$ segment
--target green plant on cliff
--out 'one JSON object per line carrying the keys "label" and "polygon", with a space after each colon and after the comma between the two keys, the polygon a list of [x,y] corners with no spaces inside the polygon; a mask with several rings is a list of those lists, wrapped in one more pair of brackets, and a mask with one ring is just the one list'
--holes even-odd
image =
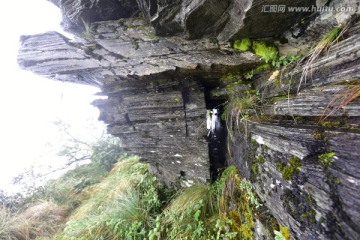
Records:
{"label": "green plant on cliff", "polygon": [[322,154],[318,155],[318,159],[321,164],[325,167],[327,168],[331,166],[333,163],[334,162],[333,157],[335,157],[335,152],[329,152]]}
{"label": "green plant on cliff", "polygon": [[81,19],[83,23],[84,29],[82,33],[82,37],[85,39],[89,40],[93,39],[94,35],[93,37],[93,29],[92,25],[88,23],[83,19]]}
{"label": "green plant on cliff", "polygon": [[256,208],[258,208],[263,205],[261,204],[260,204],[256,196],[255,197],[253,186],[251,182],[245,179],[242,179],[240,183],[240,189],[244,191],[246,191],[247,197],[250,202]]}
{"label": "green plant on cliff", "polygon": [[[219,195],[219,209],[220,217],[225,218],[229,218],[231,221],[230,229],[234,232],[238,232],[237,239],[253,239],[254,231],[254,212],[258,202],[253,192],[252,186],[249,182],[244,179],[241,179],[238,173],[238,169],[233,166],[226,169],[223,173],[218,183]],[[254,201],[250,200],[253,198]]]}

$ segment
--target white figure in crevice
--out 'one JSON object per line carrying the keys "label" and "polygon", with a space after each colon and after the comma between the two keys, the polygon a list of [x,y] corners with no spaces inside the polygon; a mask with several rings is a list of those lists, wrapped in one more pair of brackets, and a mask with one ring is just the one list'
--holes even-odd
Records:
{"label": "white figure in crevice", "polygon": [[216,137],[217,133],[219,133],[221,126],[221,122],[218,109],[214,109],[212,111],[208,110],[207,111],[207,121],[208,137]]}

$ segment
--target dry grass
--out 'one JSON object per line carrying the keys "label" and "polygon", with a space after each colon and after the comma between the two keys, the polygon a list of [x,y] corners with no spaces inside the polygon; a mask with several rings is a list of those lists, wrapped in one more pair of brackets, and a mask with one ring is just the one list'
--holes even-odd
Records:
{"label": "dry grass", "polygon": [[210,208],[214,208],[210,205],[212,204],[210,189],[208,185],[202,184],[198,184],[184,190],[180,193],[178,197],[174,199],[171,203],[167,208],[166,211],[181,212],[182,212],[201,200],[205,201],[206,205],[208,203]]}
{"label": "dry grass", "polygon": [[341,25],[335,28],[326,34],[316,46],[304,59],[308,58],[304,66],[298,87],[297,91],[298,93],[303,82],[306,84],[308,75],[311,70],[312,65],[317,58],[325,51],[338,42],[339,40],[343,35],[349,28],[351,26],[351,22],[349,22],[349,23],[345,25]]}
{"label": "dry grass", "polygon": [[34,239],[39,237],[43,238],[50,237],[57,233],[64,225],[67,219],[68,213],[69,215],[69,210],[59,206],[52,202],[44,201],[40,201],[33,204],[24,210],[16,214],[12,214],[3,208],[0,211],[0,239],[7,240],[27,240]]}
{"label": "dry grass", "polygon": [[320,117],[319,123],[323,122],[326,119],[335,113],[339,110],[346,106],[351,102],[357,98],[360,97],[360,85],[351,85],[346,88],[342,90],[335,94],[334,95],[329,103],[324,110],[324,111],[321,118]]}
{"label": "dry grass", "polygon": [[124,160],[117,163],[107,177],[103,181],[99,183],[89,187],[82,192],[83,198],[89,200],[85,200],[81,206],[73,213],[71,218],[74,220],[78,220],[84,218],[100,206],[100,205],[105,204],[112,202],[119,196],[125,194],[127,190],[131,187],[131,180],[136,178],[135,174],[132,175],[131,179],[123,175],[122,172],[126,172],[132,167],[139,163],[137,158],[131,158],[128,160]]}

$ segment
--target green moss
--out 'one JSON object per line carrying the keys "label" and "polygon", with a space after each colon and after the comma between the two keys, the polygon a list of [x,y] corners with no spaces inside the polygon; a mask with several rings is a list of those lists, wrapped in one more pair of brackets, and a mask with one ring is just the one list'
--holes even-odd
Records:
{"label": "green moss", "polygon": [[274,230],[275,238],[275,240],[291,240],[290,230],[289,227],[286,227],[280,226],[280,231],[278,231]]}
{"label": "green moss", "polygon": [[339,127],[341,123],[337,121],[325,121],[327,122],[322,122],[320,125],[323,127],[328,128]]}
{"label": "green moss", "polygon": [[249,239],[249,240],[254,238],[254,212],[257,207],[261,204],[258,202],[251,183],[245,179],[241,180],[238,174],[238,170],[235,166],[231,166],[224,171],[218,183],[219,188],[221,193],[219,200],[219,209],[222,214],[222,217],[226,217],[231,220],[230,229],[231,232],[237,232],[237,239]]}
{"label": "green moss", "polygon": [[233,82],[238,82],[242,80],[242,77],[240,73],[234,74],[230,73],[230,74],[225,75],[220,78],[220,81],[226,84],[226,83]]}
{"label": "green moss", "polygon": [[235,40],[233,47],[236,49],[243,51],[247,51],[251,48],[252,44],[252,42],[249,38],[245,38],[241,40]]}
{"label": "green moss", "polygon": [[263,156],[259,156],[259,157],[253,159],[252,165],[251,168],[254,175],[256,178],[256,174],[257,176],[259,172],[259,164],[263,164],[265,161]]}
{"label": "green moss", "polygon": [[314,138],[319,140],[323,139],[323,136],[321,132],[315,130],[312,134],[312,135]]}
{"label": "green moss", "polygon": [[294,156],[292,156],[291,158],[290,156],[289,162],[292,167],[297,168],[301,167],[302,165],[299,159],[300,158],[298,158]]}
{"label": "green moss", "polygon": [[279,54],[278,51],[278,50],[275,46],[268,44],[267,44],[264,42],[253,41],[253,49],[255,53],[256,54],[263,58],[267,63],[271,61],[273,61],[277,59]]}
{"label": "green moss", "polygon": [[254,72],[260,72],[269,70],[271,67],[271,65],[267,63],[262,65],[261,65],[254,69]]}
{"label": "green moss", "polygon": [[285,180],[291,180],[293,175],[295,171],[294,170],[291,166],[286,166],[282,171],[282,175]]}
{"label": "green moss", "polygon": [[286,240],[291,240],[291,236],[289,227],[286,227],[280,226],[280,231]]}
{"label": "green moss", "polygon": [[289,164],[286,165],[285,163],[281,162],[276,164],[276,169],[280,171],[282,173],[282,177],[286,180],[291,180],[294,174],[297,174],[299,171],[299,169],[302,165],[300,161],[297,157],[293,156],[289,158]]}
{"label": "green moss", "polygon": [[331,166],[333,163],[334,162],[332,158],[335,156],[335,152],[329,152],[322,154],[318,155],[318,159],[323,166],[327,168]]}
{"label": "green moss", "polygon": [[276,169],[281,172],[282,170],[283,172],[283,170],[286,166],[287,165],[283,162],[280,162],[276,164]]}
{"label": "green moss", "polygon": [[251,170],[252,168],[252,171],[255,176],[258,175],[259,171],[258,165],[257,164],[253,164]]}
{"label": "green moss", "polygon": [[266,161],[264,161],[264,157],[262,156],[260,156],[257,158],[257,162],[261,164],[262,164]]}

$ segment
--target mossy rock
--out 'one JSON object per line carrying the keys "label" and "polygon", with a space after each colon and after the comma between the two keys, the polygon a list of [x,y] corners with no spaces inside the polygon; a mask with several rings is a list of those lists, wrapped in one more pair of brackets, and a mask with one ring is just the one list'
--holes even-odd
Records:
{"label": "mossy rock", "polygon": [[253,44],[252,48],[256,55],[257,55],[264,59],[267,63],[271,61],[273,61],[277,59],[279,55],[278,49],[274,45],[263,42],[254,41]]}
{"label": "mossy rock", "polygon": [[277,163],[276,165],[276,169],[282,173],[282,177],[286,180],[291,180],[295,174],[299,173],[299,169],[302,165],[300,161],[297,157],[292,156],[292,157],[289,158],[289,164],[286,164],[282,162]]}
{"label": "mossy rock", "polygon": [[251,48],[252,44],[252,42],[249,38],[245,38],[241,40],[235,40],[233,47],[236,49],[240,50],[241,51],[247,51]]}

